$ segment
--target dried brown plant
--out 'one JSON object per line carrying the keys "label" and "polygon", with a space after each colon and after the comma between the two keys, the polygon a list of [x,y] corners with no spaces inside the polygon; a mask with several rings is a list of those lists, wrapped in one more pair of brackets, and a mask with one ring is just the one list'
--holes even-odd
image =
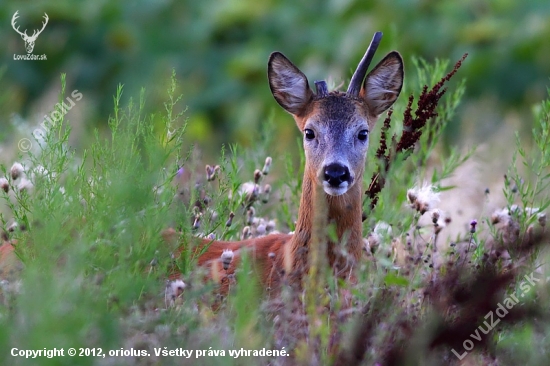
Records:
{"label": "dried brown plant", "polygon": [[424,126],[437,115],[436,109],[440,100],[447,90],[444,86],[456,73],[467,56],[465,53],[460,60],[456,62],[453,69],[429,90],[427,85],[424,86],[422,92],[419,97],[416,110],[413,117],[412,108],[414,98],[411,94],[403,117],[403,131],[398,142],[395,135],[392,136],[390,145],[393,150],[388,149],[387,135],[391,125],[392,110],[389,111],[383,124],[380,145],[377,151],[376,155],[381,163],[372,177],[368,188],[365,193],[371,199],[371,208],[375,207],[378,200],[378,196],[385,184],[385,176],[389,169],[394,158],[397,154],[407,152],[411,150],[419,140],[424,130]]}

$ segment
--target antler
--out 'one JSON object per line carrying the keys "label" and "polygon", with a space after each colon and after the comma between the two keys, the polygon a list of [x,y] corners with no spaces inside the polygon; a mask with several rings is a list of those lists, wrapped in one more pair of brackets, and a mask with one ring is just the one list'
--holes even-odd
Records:
{"label": "antler", "polygon": [[365,54],[358,65],[356,70],[351,79],[350,84],[348,88],[347,93],[352,96],[358,96],[362,84],[371,61],[380,43],[382,36],[382,32],[376,32]]}
{"label": "antler", "polygon": [[42,29],[39,30],[41,31],[34,30],[33,35],[29,37],[26,33],[26,29],[24,32],[19,31],[19,27],[17,26],[16,28],[16,20],[19,16],[18,15],[18,11],[16,11],[12,18],[12,22],[11,22],[13,29],[23,37],[26,39],[33,39],[37,38],[39,34],[43,31],[47,24],[49,19],[46,13],[44,13],[44,16],[45,22],[42,22]]}
{"label": "antler", "polygon": [[31,38],[35,38],[43,31],[47,24],[49,19],[46,13],[44,13],[45,22],[42,23],[43,25],[41,30],[37,32],[36,30],[34,31],[32,36],[31,37]]}
{"label": "antler", "polygon": [[14,30],[22,36],[28,37],[25,29],[25,32],[23,33],[19,31],[19,27],[16,28],[16,20],[18,17],[18,11],[16,11],[12,18],[11,24]]}

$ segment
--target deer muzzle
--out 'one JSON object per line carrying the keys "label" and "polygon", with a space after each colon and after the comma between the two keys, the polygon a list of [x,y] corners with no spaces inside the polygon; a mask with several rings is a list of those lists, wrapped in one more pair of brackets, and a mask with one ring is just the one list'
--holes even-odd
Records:
{"label": "deer muzzle", "polygon": [[345,193],[351,185],[353,181],[353,178],[348,167],[339,163],[332,163],[325,166],[322,171],[322,179],[323,187],[326,193],[330,195],[337,196]]}

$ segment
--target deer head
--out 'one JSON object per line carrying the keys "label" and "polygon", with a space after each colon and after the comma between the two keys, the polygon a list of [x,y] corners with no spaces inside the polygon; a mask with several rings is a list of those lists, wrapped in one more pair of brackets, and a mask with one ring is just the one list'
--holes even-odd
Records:
{"label": "deer head", "polygon": [[275,100],[288,112],[293,116],[304,137],[303,143],[306,155],[306,176],[322,187],[325,193],[331,196],[338,196],[344,194],[359,181],[360,186],[363,174],[368,143],[369,134],[379,116],[393,104],[401,91],[403,80],[403,62],[399,52],[393,51],[386,55],[365,78],[366,73],[383,33],[377,32],[363,58],[357,67],[346,93],[336,91],[328,92],[325,81],[316,82],[316,94],[310,89],[308,79],[295,65],[279,52],[272,53],[268,63],[268,75],[270,87]]}
{"label": "deer head", "polygon": [[11,23],[13,28],[16,32],[20,34],[25,43],[26,52],[31,54],[34,48],[35,42],[38,36],[44,29],[47,24],[49,19],[45,12],[44,16],[45,21],[42,24],[42,28],[38,31],[34,29],[32,36],[29,36],[26,34],[27,30],[23,32],[19,31],[19,26],[16,27],[16,20],[18,17],[18,11],[13,15]]}

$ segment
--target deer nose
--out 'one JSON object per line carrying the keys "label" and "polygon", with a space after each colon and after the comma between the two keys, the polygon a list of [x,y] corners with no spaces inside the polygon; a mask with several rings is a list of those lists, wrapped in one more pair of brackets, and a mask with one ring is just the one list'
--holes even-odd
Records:
{"label": "deer nose", "polygon": [[324,180],[329,183],[329,185],[335,188],[339,187],[343,182],[350,182],[351,178],[350,173],[348,167],[337,163],[334,163],[329,165],[324,168]]}

